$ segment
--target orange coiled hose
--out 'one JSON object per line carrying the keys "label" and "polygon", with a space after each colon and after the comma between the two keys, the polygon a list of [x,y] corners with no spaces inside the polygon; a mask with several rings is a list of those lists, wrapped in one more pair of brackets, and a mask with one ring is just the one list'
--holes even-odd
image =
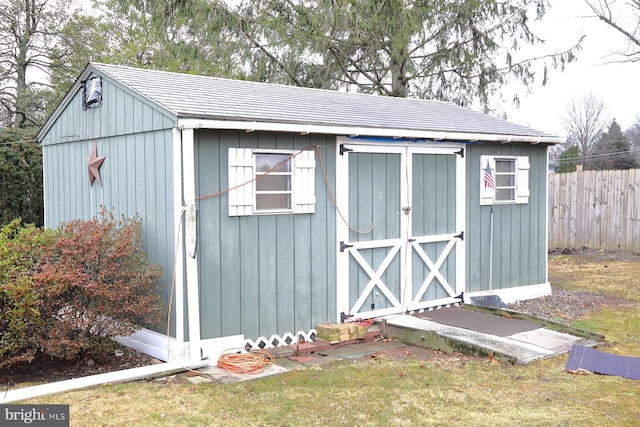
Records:
{"label": "orange coiled hose", "polygon": [[275,359],[273,355],[266,350],[254,349],[249,351],[248,353],[241,349],[234,349],[230,350],[226,350],[218,357],[218,367],[219,367],[228,371],[238,373],[258,373],[275,364]]}

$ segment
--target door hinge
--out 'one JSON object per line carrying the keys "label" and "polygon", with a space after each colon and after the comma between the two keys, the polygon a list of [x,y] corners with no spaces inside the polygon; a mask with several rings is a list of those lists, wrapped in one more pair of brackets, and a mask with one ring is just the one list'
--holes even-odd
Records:
{"label": "door hinge", "polygon": [[409,214],[411,211],[411,207],[403,207],[402,210],[403,211],[405,215],[409,215]]}
{"label": "door hinge", "polygon": [[340,315],[340,319],[341,323],[343,323],[347,320],[353,317],[352,315],[348,314],[344,313],[346,312],[341,312]]}
{"label": "door hinge", "polygon": [[351,152],[354,150],[349,148],[348,148],[344,145],[346,144],[340,144],[339,154],[342,155],[344,155],[345,152]]}
{"label": "door hinge", "polygon": [[464,158],[464,149],[461,149],[458,151],[454,153],[457,154],[461,156],[461,158]]}
{"label": "door hinge", "polygon": [[340,244],[340,252],[344,252],[346,249],[354,247],[352,246],[354,245],[345,244],[344,241],[341,241]]}
{"label": "door hinge", "polygon": [[461,231],[458,235],[452,236],[455,238],[459,238],[460,240],[464,240],[464,231]]}

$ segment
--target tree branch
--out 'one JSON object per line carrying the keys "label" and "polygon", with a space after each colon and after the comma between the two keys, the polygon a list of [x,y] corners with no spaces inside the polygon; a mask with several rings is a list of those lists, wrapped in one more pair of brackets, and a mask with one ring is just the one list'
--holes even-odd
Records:
{"label": "tree branch", "polygon": [[240,24],[241,31],[249,41],[272,61],[277,64],[280,69],[298,86],[303,86],[296,76],[291,73],[283,63],[262,44],[260,43],[247,31],[246,26],[247,24],[245,20],[243,19]]}
{"label": "tree branch", "polygon": [[[633,44],[640,46],[640,39],[630,32],[623,28],[614,21],[613,15],[608,1],[604,0],[600,2],[600,8],[593,5],[589,0],[585,0],[585,2],[594,13],[595,13],[596,17],[626,37]],[[635,6],[640,13],[640,1],[635,0],[629,5]],[[606,11],[603,9],[606,8]]]}

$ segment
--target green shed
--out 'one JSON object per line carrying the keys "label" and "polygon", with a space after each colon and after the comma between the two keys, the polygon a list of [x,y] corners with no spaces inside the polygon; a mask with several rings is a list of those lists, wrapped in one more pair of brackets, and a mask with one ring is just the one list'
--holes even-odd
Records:
{"label": "green shed", "polygon": [[252,346],[267,348],[315,338],[315,325],[431,309],[494,294],[508,302],[550,294],[547,276],[547,197],[548,145],[562,142],[558,137],[445,102],[395,98],[232,80],[93,63],[88,65],[39,133],[44,155],[45,223],[48,228],[68,220],[94,218],[103,206],[125,216],[141,215],[147,257],[164,268],[163,298],[172,303],[170,332],[143,330],[122,341],[159,358],[213,358],[226,348]]}

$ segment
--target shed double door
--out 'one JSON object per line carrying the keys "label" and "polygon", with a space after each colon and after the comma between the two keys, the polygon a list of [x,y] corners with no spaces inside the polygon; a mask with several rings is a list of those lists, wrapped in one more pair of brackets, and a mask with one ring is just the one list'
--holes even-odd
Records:
{"label": "shed double door", "polygon": [[341,318],[369,318],[406,312],[456,302],[464,287],[464,235],[462,227],[464,222],[464,149],[456,147],[360,145],[341,144],[338,160],[337,201],[342,219],[338,218],[338,245],[338,308]]}

